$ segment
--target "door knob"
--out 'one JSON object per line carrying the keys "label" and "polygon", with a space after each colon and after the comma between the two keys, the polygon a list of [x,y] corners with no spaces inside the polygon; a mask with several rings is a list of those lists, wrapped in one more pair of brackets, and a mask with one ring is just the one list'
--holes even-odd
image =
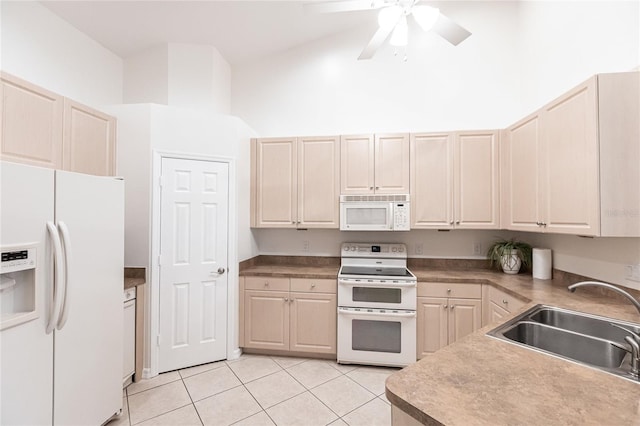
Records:
{"label": "door knob", "polygon": [[219,269],[218,267],[217,273],[220,275],[225,273],[225,268],[221,267]]}

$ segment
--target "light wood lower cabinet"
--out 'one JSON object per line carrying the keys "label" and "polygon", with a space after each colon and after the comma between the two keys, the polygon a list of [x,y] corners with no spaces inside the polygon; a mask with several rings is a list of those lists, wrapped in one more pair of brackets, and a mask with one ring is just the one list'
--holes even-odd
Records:
{"label": "light wood lower cabinet", "polygon": [[503,321],[509,316],[524,306],[527,302],[517,298],[507,293],[496,287],[489,285],[483,285],[483,317],[482,326],[499,323]]}
{"label": "light wood lower cabinet", "polygon": [[322,279],[244,277],[244,285],[243,306],[242,306],[244,334],[241,339],[240,345],[245,348],[328,354],[336,354],[336,319],[337,315],[336,280]]}
{"label": "light wood lower cabinet", "polygon": [[482,303],[481,299],[482,293],[481,284],[464,284],[428,283],[418,282],[417,312],[417,358],[419,359],[473,332],[481,327],[482,319]]}

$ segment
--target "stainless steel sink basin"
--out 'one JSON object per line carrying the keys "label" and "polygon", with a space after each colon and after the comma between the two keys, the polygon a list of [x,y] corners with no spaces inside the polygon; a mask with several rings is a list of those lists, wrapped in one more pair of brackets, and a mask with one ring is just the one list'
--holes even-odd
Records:
{"label": "stainless steel sink basin", "polygon": [[583,363],[606,368],[619,368],[628,352],[604,340],[596,339],[577,333],[569,332],[558,328],[546,326],[538,323],[521,321],[502,334],[503,336],[511,340],[568,358]]}
{"label": "stainless steel sink basin", "polygon": [[628,347],[624,340],[628,333],[612,325],[620,326],[640,333],[640,324],[633,323],[542,305],[538,305],[487,333],[489,336],[530,349],[592,367],[639,383],[638,379],[630,375],[630,356],[624,348]]}

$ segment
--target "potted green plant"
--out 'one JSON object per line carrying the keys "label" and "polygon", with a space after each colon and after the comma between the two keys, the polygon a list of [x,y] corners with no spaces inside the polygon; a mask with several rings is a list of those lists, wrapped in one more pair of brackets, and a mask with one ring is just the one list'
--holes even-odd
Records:
{"label": "potted green plant", "polygon": [[501,267],[504,273],[511,274],[517,274],[522,266],[526,268],[530,268],[532,264],[532,246],[527,243],[513,239],[509,240],[501,239],[491,244],[488,249],[487,253],[487,257],[490,261],[490,266],[496,268]]}

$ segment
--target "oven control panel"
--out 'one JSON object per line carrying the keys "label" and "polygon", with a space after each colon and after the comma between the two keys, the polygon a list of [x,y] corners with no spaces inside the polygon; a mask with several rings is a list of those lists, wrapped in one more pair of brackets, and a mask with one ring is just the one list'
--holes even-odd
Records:
{"label": "oven control panel", "polygon": [[388,258],[407,258],[407,250],[405,244],[391,243],[393,244],[385,243],[343,243],[341,247],[341,257],[368,257],[373,258],[377,257]]}

